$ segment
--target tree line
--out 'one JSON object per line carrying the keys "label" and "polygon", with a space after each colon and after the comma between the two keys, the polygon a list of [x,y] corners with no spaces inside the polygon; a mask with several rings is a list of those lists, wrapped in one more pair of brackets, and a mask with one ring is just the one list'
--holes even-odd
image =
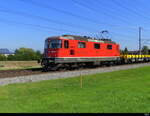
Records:
{"label": "tree line", "polygon": [[[148,46],[143,46],[142,51],[141,49],[141,54],[145,55],[149,55],[150,53],[149,54],[149,50]],[[126,46],[124,50],[120,50],[120,53],[124,55],[125,54],[129,54],[128,48]],[[138,51],[137,55],[139,53]]]}
{"label": "tree line", "polygon": [[18,48],[20,49],[16,49],[14,55],[10,55],[6,56],[2,54],[0,54],[0,61],[27,61],[38,60],[42,58],[42,53],[38,50],[36,51],[30,48]]}

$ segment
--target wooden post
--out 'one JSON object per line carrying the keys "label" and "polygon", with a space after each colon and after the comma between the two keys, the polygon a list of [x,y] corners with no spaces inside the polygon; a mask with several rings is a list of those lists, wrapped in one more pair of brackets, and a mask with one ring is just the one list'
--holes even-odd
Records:
{"label": "wooden post", "polygon": [[83,77],[81,72],[80,77],[80,87],[83,88]]}

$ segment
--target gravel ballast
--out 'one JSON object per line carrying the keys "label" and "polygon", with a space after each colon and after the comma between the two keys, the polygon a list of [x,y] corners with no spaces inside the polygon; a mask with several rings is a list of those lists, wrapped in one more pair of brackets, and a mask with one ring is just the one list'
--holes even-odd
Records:
{"label": "gravel ballast", "polygon": [[82,74],[82,75],[86,75],[99,73],[110,72],[116,71],[129,69],[141,67],[146,66],[150,66],[150,63],[140,63],[140,64],[124,65],[115,66],[109,67],[104,67],[93,69],[88,69],[73,71],[57,72],[42,74],[35,75],[23,76],[11,78],[3,78],[5,79],[1,78],[0,81],[0,85],[5,85],[19,83],[35,82],[38,82],[44,80],[48,80],[62,78],[74,77],[79,76]]}

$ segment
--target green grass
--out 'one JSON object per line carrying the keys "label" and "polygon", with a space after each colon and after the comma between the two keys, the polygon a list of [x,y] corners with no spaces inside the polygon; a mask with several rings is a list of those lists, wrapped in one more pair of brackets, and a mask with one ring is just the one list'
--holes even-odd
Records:
{"label": "green grass", "polygon": [[119,71],[107,73],[84,76],[84,82],[82,90],[80,87],[80,77],[72,78],[44,81],[36,83],[18,84],[14,84],[5,86],[0,88],[0,112],[4,113],[5,112],[10,113],[23,112],[40,113],[38,112],[61,113],[149,113],[150,111],[150,67],[141,67],[143,68],[132,69],[123,71]]}

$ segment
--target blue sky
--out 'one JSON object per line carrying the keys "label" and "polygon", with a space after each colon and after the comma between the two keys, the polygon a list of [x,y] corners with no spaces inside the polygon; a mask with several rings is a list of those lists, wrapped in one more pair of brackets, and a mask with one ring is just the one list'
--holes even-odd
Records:
{"label": "blue sky", "polygon": [[16,48],[23,47],[32,48],[36,50],[40,50],[43,51],[44,41],[47,37],[52,36],[66,34],[83,35],[94,36],[100,34],[100,32],[104,30],[108,30],[113,41],[115,41],[120,44],[122,49],[126,46],[131,50],[138,50],[138,27],[140,26],[143,28],[142,33],[143,45],[148,45],[150,48],[148,41],[143,39],[149,39],[150,31],[150,6],[149,8],[150,0],[0,0],[0,48],[7,48],[11,50],[15,50]]}

